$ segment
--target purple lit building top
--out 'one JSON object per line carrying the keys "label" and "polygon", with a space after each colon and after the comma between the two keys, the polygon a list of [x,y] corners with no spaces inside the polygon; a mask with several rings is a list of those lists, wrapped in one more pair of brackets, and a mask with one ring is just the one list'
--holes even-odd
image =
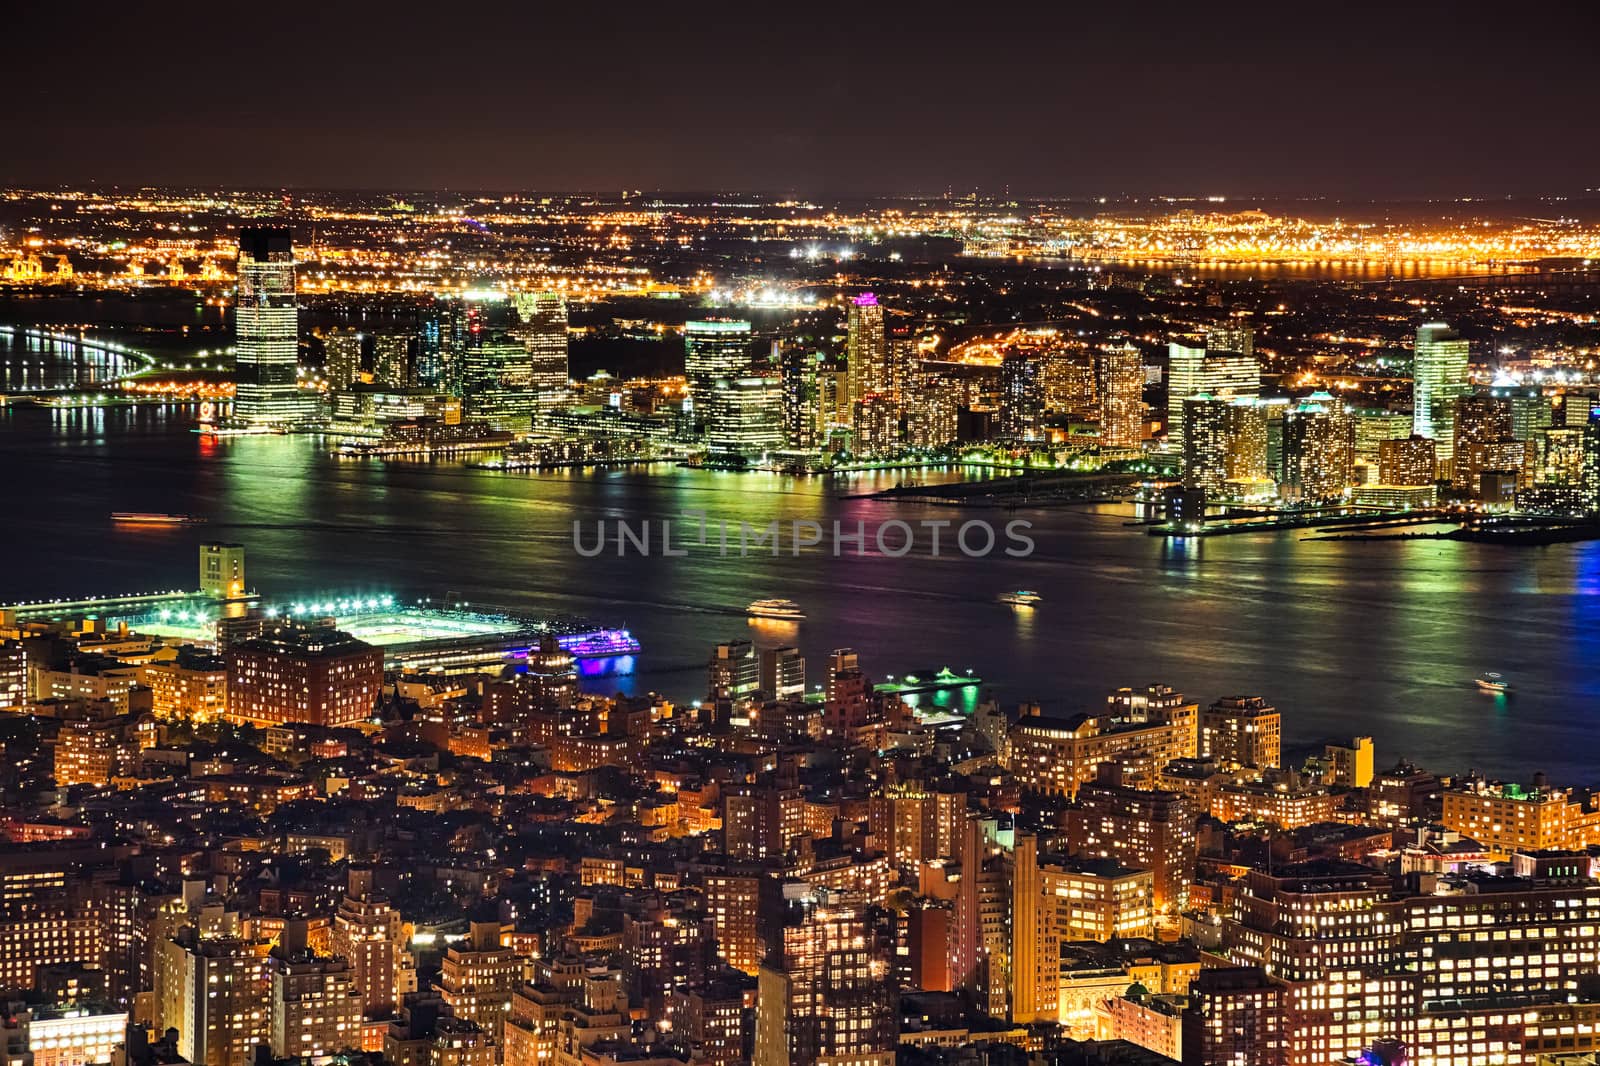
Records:
{"label": "purple lit building top", "polygon": [[874,293],[870,292],[865,292],[852,299],[855,306],[869,307],[878,305],[878,300]]}

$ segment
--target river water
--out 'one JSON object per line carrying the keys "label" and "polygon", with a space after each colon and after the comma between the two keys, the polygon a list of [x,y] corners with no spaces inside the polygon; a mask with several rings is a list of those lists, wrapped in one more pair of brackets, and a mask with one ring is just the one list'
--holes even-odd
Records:
{"label": "river water", "polygon": [[[1036,700],[1060,709],[1092,707],[1113,687],[1163,681],[1205,703],[1229,694],[1260,694],[1281,708],[1289,746],[1372,734],[1381,766],[1403,756],[1443,772],[1475,767],[1512,779],[1545,768],[1557,783],[1590,783],[1600,743],[1600,679],[1593,668],[1600,645],[1600,543],[1516,549],[1438,541],[1315,541],[1296,531],[1173,543],[1128,528],[1125,508],[983,512],[846,497],[896,480],[888,473],[849,482],[665,468],[594,473],[502,474],[456,464],[337,459],[315,437],[204,438],[192,433],[193,410],[144,407],[53,412],[18,406],[0,414],[0,465],[8,491],[0,601],[194,585],[196,543],[217,538],[245,543],[250,582],[279,598],[385,591],[413,597],[446,593],[534,612],[572,613],[630,627],[645,645],[631,675],[588,679],[592,689],[664,692],[680,700],[703,696],[705,658],[713,642],[736,637],[799,645],[819,681],[830,649],[853,646],[876,677],[939,667],[974,670],[1003,701]],[[572,522],[670,520],[697,509],[731,521],[865,521],[984,518],[1031,521],[1036,550],[1029,558],[932,556],[925,541],[905,558],[820,552],[723,558],[712,548],[673,558],[576,554]],[[111,510],[193,513],[210,520],[203,528],[114,528]],[[763,596],[797,599],[809,615],[801,625],[747,622],[744,605]],[[1517,685],[1509,698],[1477,693],[1471,679],[1486,668],[1502,671]],[[997,603],[996,594],[1018,587],[1039,590],[1045,602],[1030,611]]]}

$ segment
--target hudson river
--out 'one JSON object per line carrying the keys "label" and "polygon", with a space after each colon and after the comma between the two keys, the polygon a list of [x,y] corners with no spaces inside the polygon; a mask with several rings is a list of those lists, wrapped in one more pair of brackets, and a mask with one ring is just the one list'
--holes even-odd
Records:
{"label": "hudson river", "polygon": [[[575,474],[501,474],[450,464],[336,459],[313,437],[204,438],[189,432],[193,413],[145,408],[51,412],[27,407],[0,412],[0,465],[8,491],[0,601],[195,585],[195,545],[206,538],[244,542],[250,582],[277,599],[383,590],[410,597],[447,593],[531,612],[572,613],[631,628],[645,645],[632,675],[589,679],[591,688],[663,692],[682,701],[704,695],[704,661],[713,642],[738,637],[800,646],[817,681],[832,647],[856,647],[874,677],[946,666],[974,670],[1005,703],[1034,698],[1053,708],[1091,708],[1116,686],[1165,682],[1205,704],[1221,695],[1260,694],[1283,710],[1287,747],[1371,733],[1381,767],[1404,755],[1441,772],[1476,768],[1511,779],[1545,768],[1557,783],[1590,784],[1600,745],[1600,543],[1514,549],[1439,541],[1312,541],[1297,533],[1232,536],[1178,545],[1125,528],[1122,508],[990,512],[840,498],[893,480],[847,482],[673,469]],[[981,518],[1030,521],[1037,551],[1025,559],[918,550],[902,558],[808,553],[721,558],[713,547],[678,557],[580,557],[573,548],[572,522],[632,522],[672,520],[694,509],[732,521],[865,521]],[[112,527],[111,510],[193,513],[209,520],[200,528]],[[809,616],[799,625],[747,622],[744,605],[764,596],[799,600]],[[1511,697],[1480,695],[1471,679],[1492,668],[1516,684]],[[1037,589],[1044,602],[1030,611],[996,602],[1001,591]]]}

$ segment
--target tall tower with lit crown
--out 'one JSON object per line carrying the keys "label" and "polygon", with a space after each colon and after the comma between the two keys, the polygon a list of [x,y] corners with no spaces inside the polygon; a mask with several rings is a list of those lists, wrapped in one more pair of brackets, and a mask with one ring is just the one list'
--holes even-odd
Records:
{"label": "tall tower with lit crown", "polygon": [[251,227],[240,229],[235,315],[236,353],[235,419],[251,425],[281,425],[305,422],[315,411],[315,398],[301,394],[297,384],[298,324],[293,245],[290,230],[283,227]]}

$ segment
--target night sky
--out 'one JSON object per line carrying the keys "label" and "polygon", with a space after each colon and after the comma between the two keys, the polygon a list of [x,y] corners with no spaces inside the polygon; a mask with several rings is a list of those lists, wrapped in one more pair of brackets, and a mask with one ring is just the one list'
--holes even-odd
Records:
{"label": "night sky", "polygon": [[968,192],[1078,196],[1169,195],[1404,197],[1564,193],[1600,186],[1600,83],[1593,59],[1600,4],[1155,3],[935,4],[411,3],[8,3],[0,17],[4,86],[0,104],[0,181],[415,189],[792,190],[812,196]]}

